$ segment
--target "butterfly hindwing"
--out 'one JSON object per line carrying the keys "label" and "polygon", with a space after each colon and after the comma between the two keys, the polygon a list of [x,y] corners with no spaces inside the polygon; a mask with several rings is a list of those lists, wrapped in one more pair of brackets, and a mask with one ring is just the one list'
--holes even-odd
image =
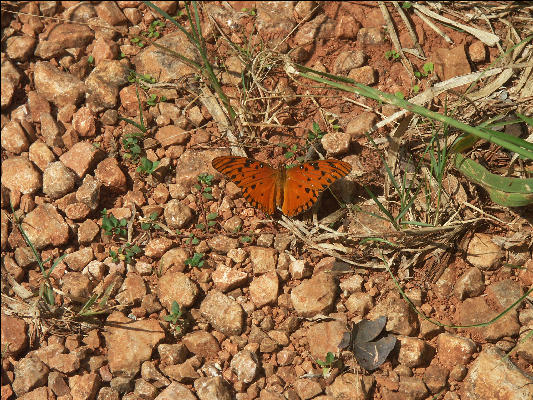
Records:
{"label": "butterfly hindwing", "polygon": [[269,166],[268,164],[245,157],[228,156],[216,157],[212,162],[212,165],[216,170],[225,175],[235,183],[242,191],[244,198],[253,206],[261,209],[268,214],[272,215],[275,210],[275,201],[276,185],[278,178],[278,171]]}
{"label": "butterfly hindwing", "polygon": [[345,176],[351,172],[351,165],[342,161],[331,159],[325,160],[311,161],[289,169],[286,172],[286,178],[284,183],[283,194],[284,192],[282,211],[285,215],[292,216],[296,215],[310,208],[316,201],[320,193],[338,179]]}

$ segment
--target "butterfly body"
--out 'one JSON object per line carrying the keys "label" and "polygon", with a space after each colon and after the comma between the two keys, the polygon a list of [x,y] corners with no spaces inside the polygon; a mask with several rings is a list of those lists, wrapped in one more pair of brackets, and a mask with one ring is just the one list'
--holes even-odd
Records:
{"label": "butterfly body", "polygon": [[271,216],[278,206],[286,216],[294,216],[310,208],[317,199],[319,194],[338,179],[347,175],[351,170],[350,164],[342,161],[331,159],[308,162],[288,169],[284,168],[274,168],[267,164],[250,158],[231,156],[216,157],[212,162],[214,168],[231,179],[242,191],[243,195],[250,204],[261,209]]}

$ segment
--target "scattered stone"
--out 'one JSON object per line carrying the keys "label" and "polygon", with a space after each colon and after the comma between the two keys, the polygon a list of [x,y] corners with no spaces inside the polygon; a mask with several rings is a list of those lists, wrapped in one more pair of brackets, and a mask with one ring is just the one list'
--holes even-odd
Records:
{"label": "scattered stone", "polygon": [[65,262],[72,271],[82,271],[85,266],[94,259],[93,251],[91,247],[86,247],[72,253],[66,255],[64,259]]}
{"label": "scattered stone", "polygon": [[400,344],[400,348],[398,356],[398,361],[402,364],[412,368],[416,367],[420,367],[425,365],[430,361],[429,357],[431,356],[431,349],[429,345],[423,340],[415,338],[409,337],[399,337]]}
{"label": "scattered stone", "polygon": [[492,398],[496,392],[499,398],[518,399],[525,399],[533,397],[533,386],[531,383],[531,377],[525,374],[510,361],[505,355],[505,353],[495,348],[488,348],[480,353],[469,369],[468,374],[465,380],[465,395],[470,398]]}
{"label": "scattered stone", "polygon": [[363,112],[348,122],[346,129],[346,133],[350,135],[352,143],[353,142],[364,136],[365,132],[367,132],[377,123],[378,119],[377,115],[373,113],[369,112]]}
{"label": "scattered stone", "polygon": [[400,382],[398,390],[399,394],[403,394],[407,395],[406,398],[418,400],[422,400],[427,398],[428,391],[422,379],[418,377],[400,376]]}
{"label": "scattered stone", "polygon": [[88,276],[85,275],[79,272],[67,272],[62,278],[62,285],[61,287],[66,296],[70,297],[74,301],[82,303],[86,302],[88,298],[90,298],[92,293],[93,285]]}
{"label": "scattered stone", "polygon": [[19,122],[14,120],[9,122],[2,128],[1,133],[1,146],[6,150],[14,154],[18,155],[23,152],[28,150],[29,146],[29,142],[23,129]]}
{"label": "scattered stone", "polygon": [[374,384],[375,380],[373,376],[366,376],[359,374],[346,373],[337,376],[332,384],[326,388],[326,394],[336,399],[347,399],[354,400],[358,398],[369,398],[370,392]]}
{"label": "scattered stone", "polygon": [[482,272],[476,267],[473,267],[468,270],[458,279],[454,289],[455,294],[461,301],[468,297],[474,297],[482,294],[485,288],[484,279]]}
{"label": "scattered stone", "polygon": [[71,149],[60,157],[60,161],[67,167],[74,171],[80,179],[82,178],[95,167],[97,163],[103,159],[104,153],[90,143],[86,142],[81,142],[75,144]]}
{"label": "scattered stone", "polygon": [[[491,309],[483,297],[476,297],[474,298],[469,298],[457,305],[455,316],[456,321],[458,325],[471,325],[483,323],[490,321],[497,316],[500,312]],[[511,310],[501,318],[488,326],[476,328],[469,328],[476,332],[488,341],[495,342],[505,337],[510,337],[518,335],[520,327],[517,315],[516,310]]]}
{"label": "scattered stone", "polygon": [[502,311],[509,307],[522,296],[522,289],[519,283],[510,279],[506,279],[501,281],[490,284],[487,288],[487,299],[497,305],[498,311]]}
{"label": "scattered stone", "polygon": [[374,304],[374,300],[372,296],[367,293],[357,292],[350,295],[346,301],[345,305],[349,312],[359,316],[363,316],[372,308]]}
{"label": "scattered stone", "polygon": [[26,393],[35,388],[46,384],[49,368],[42,362],[35,358],[27,357],[18,361],[14,369],[15,378],[12,385],[13,390],[17,396],[21,396]]}
{"label": "scattered stone", "polygon": [[316,359],[324,360],[328,352],[332,352],[334,355],[338,350],[338,346],[342,339],[345,332],[347,331],[346,324],[337,320],[323,322],[312,325],[309,328],[306,335],[309,346],[310,355]]}
{"label": "scattered stone", "polygon": [[233,356],[230,365],[231,369],[236,375],[238,380],[245,383],[250,383],[254,380],[258,373],[260,368],[260,364],[258,358],[255,353],[248,350],[242,350]]}
{"label": "scattered stone", "polygon": [[470,59],[473,62],[482,62],[485,60],[486,56],[486,49],[484,43],[478,40],[476,40],[469,46],[468,51]]}
{"label": "scattered stone", "polygon": [[16,356],[26,349],[28,343],[27,326],[24,320],[11,316],[5,315],[2,311],[1,318],[1,345],[5,352],[11,356]]}
{"label": "scattered stone", "polygon": [[253,270],[254,275],[258,275],[263,274],[270,271],[275,271],[276,265],[277,252],[275,249],[252,246],[251,245],[248,249]]}
{"label": "scattered stone", "polygon": [[463,44],[451,49],[443,48],[436,49],[434,59],[435,72],[442,81],[445,81],[454,77],[465,75],[471,73],[471,68],[465,52],[465,45]]}
{"label": "scattered stone", "polygon": [[172,199],[165,205],[164,214],[165,221],[169,228],[174,229],[181,229],[188,225],[192,221],[194,214],[192,209],[178,200]]}
{"label": "scattered stone", "polygon": [[159,129],[155,135],[155,139],[164,147],[167,147],[173,145],[183,145],[187,143],[190,137],[190,133],[175,125],[167,125]]}
{"label": "scattered stone", "polygon": [[196,379],[194,382],[194,387],[200,400],[216,399],[219,400],[232,400],[232,393],[229,386],[224,379],[220,375],[215,377],[208,377]]}
{"label": "scattered stone", "polygon": [[395,292],[391,292],[387,297],[377,303],[375,307],[371,310],[367,316],[368,319],[373,320],[381,316],[386,316],[387,318],[386,331],[396,334],[407,336],[415,335],[418,331],[418,320],[417,315],[410,305],[401,298]]}
{"label": "scattered stone", "polygon": [[304,260],[293,260],[289,265],[289,271],[293,279],[298,279],[298,280],[310,277],[312,274],[312,267]]}
{"label": "scattered stone", "polygon": [[170,365],[162,368],[163,373],[173,379],[179,382],[188,383],[192,383],[196,379],[200,377],[198,370],[201,364],[200,360],[196,356],[187,360],[183,364]]}
{"label": "scattered stone", "polygon": [[339,17],[336,25],[335,32],[335,37],[342,39],[356,39],[358,33],[361,27],[361,25],[353,16],[349,15],[344,15]]}
{"label": "scattered stone", "polygon": [[30,145],[29,150],[29,160],[31,161],[42,171],[51,163],[55,161],[56,157],[46,144],[40,141],[36,141]]}
{"label": "scattered stone", "polygon": [[491,240],[492,236],[484,233],[475,233],[469,243],[467,249],[467,261],[482,270],[492,270],[498,267],[500,259],[503,257],[503,252],[500,246],[499,246]]}
{"label": "scattered stone", "polygon": [[156,258],[160,258],[171,248],[173,244],[172,240],[166,237],[161,236],[161,237],[154,238],[149,241],[144,249],[144,252],[147,257]]}
{"label": "scattered stone", "polygon": [[7,39],[6,44],[6,50],[7,56],[11,59],[19,61],[24,61],[31,56],[34,50],[36,43],[37,42],[35,38],[28,36],[12,36]]}
{"label": "scattered stone", "polygon": [[437,338],[437,353],[440,363],[444,366],[450,368],[457,364],[464,365],[470,361],[472,356],[476,351],[476,344],[470,339],[448,333],[441,333]]}
{"label": "scattered stone", "polygon": [[80,224],[78,228],[78,242],[81,244],[87,244],[91,243],[99,232],[101,228],[93,220],[87,219]]}
{"label": "scattered stone", "polygon": [[220,264],[212,274],[211,277],[216,288],[222,292],[226,292],[242,286],[248,281],[248,273],[231,268],[230,268]]}
{"label": "scattered stone", "polygon": [[82,107],[73,115],[72,122],[72,126],[75,131],[82,137],[90,137],[95,136],[96,132],[96,123],[95,118],[93,114],[88,107]]}
{"label": "scattered stone", "polygon": [[127,190],[127,184],[126,177],[119,166],[118,161],[114,158],[107,158],[99,163],[95,171],[94,175],[106,188],[115,193],[125,193]]}
{"label": "scattered stone", "polygon": [[342,291],[351,294],[355,292],[359,292],[362,290],[363,278],[360,274],[355,274],[342,281],[339,286]]}
{"label": "scattered stone", "polygon": [[211,238],[207,240],[208,246],[214,251],[221,254],[227,254],[230,250],[238,248],[239,244],[238,239],[229,237],[223,235],[219,235]]}
{"label": "scattered stone", "polygon": [[300,399],[305,400],[313,398],[319,394],[322,393],[323,389],[319,383],[310,379],[301,378],[294,381],[293,385]]}
{"label": "scattered stone", "polygon": [[321,273],[303,282],[291,291],[291,300],[295,310],[301,317],[312,317],[318,314],[327,314],[332,310],[337,292],[337,286],[333,277],[328,274]]}
{"label": "scattered stone", "polygon": [[322,145],[328,154],[335,156],[341,154],[347,153],[349,149],[351,141],[351,135],[345,132],[337,131],[333,131],[328,133],[322,137],[321,142]]}
{"label": "scattered stone", "polygon": [[177,382],[173,382],[165,388],[157,397],[158,400],[170,399],[191,400],[197,400],[197,398],[190,389],[186,388],[188,387]]}
{"label": "scattered stone", "polygon": [[243,327],[243,323],[244,311],[239,304],[219,291],[211,290],[202,302],[200,306],[200,312],[216,330],[228,336],[241,334]]}
{"label": "scattered stone", "polygon": [[[164,339],[165,334],[158,321],[149,319],[136,321],[131,320],[119,312],[114,312],[107,318],[106,325],[107,329],[105,333],[109,366],[112,373],[124,376],[134,377],[139,371],[142,362],[150,359],[154,348],[158,343]],[[123,329],[125,325],[130,329]],[[130,350],[135,348],[135,352]]]}
{"label": "scattered stone", "polygon": [[69,227],[53,205],[49,204],[44,204],[39,206],[27,214],[22,224],[24,231],[30,240],[37,249],[41,249],[49,245],[52,245],[57,247],[67,243],[69,236]]}
{"label": "scattered stone", "polygon": [[190,308],[193,305],[198,295],[199,291],[197,284],[194,282],[187,276],[181,272],[168,271],[159,279],[158,288],[158,292],[159,300],[164,307],[168,310],[171,311],[172,302],[175,301],[182,307]]}
{"label": "scattered stone", "polygon": [[57,199],[65,195],[74,189],[76,181],[76,177],[75,173],[64,165],[60,160],[49,164],[43,172],[43,192],[53,199]]}
{"label": "scattered stone", "polygon": [[139,274],[130,272],[124,280],[119,292],[116,296],[116,300],[123,305],[136,305],[140,304],[147,292],[146,285],[143,279]]}
{"label": "scattered stone", "polygon": [[434,394],[439,392],[446,387],[449,373],[447,369],[442,367],[438,365],[431,365],[426,368],[423,376],[423,380],[430,392]]}
{"label": "scattered stone", "polygon": [[185,362],[189,354],[189,351],[184,343],[178,343],[174,344],[160,344],[157,349],[160,356],[162,366],[163,365],[168,365],[177,364]]}
{"label": "scattered stone", "polygon": [[73,399],[90,399],[95,398],[100,388],[101,380],[99,375],[95,373],[88,373],[90,374],[76,375],[69,377],[69,386],[71,391],[71,395]]}
{"label": "scattered stone", "polygon": [[364,66],[359,68],[355,68],[349,71],[348,78],[352,79],[361,84],[369,86],[375,84],[377,81],[377,71],[370,66]]}
{"label": "scattered stone", "polygon": [[49,101],[59,107],[69,104],[77,104],[83,100],[85,93],[85,87],[84,83],[74,76],[68,73],[60,71],[54,66],[47,62],[37,62],[35,66],[34,81],[37,92],[45,97]]}
{"label": "scattered stone", "polygon": [[101,60],[90,73],[85,82],[87,90],[87,102],[90,109],[94,112],[98,112],[107,109],[112,109],[116,107],[118,103],[119,93],[120,88],[128,83],[128,65],[117,60]]}
{"label": "scattered stone", "polygon": [[161,258],[159,262],[160,269],[162,274],[165,274],[167,272],[182,272],[186,269],[185,261],[189,258],[189,254],[187,250],[182,248],[174,248],[167,251]]}
{"label": "scattered stone", "polygon": [[17,191],[23,194],[31,194],[42,188],[41,178],[41,174],[27,158],[19,156],[9,158],[2,162],[2,178],[1,176],[2,185],[13,191]]}
{"label": "scattered stone", "polygon": [[205,331],[198,331],[187,334],[183,338],[183,343],[186,347],[188,351],[200,357],[206,358],[208,359],[217,357],[220,350],[219,344],[215,337],[212,334]]}
{"label": "scattered stone", "polygon": [[357,40],[363,44],[368,45],[378,45],[383,44],[385,40],[385,36],[381,28],[377,27],[361,28],[358,32],[357,36]]}
{"label": "scattered stone", "polygon": [[253,303],[259,308],[269,304],[275,304],[277,300],[279,287],[279,282],[278,277],[275,271],[271,271],[253,279],[250,285],[250,297]]}

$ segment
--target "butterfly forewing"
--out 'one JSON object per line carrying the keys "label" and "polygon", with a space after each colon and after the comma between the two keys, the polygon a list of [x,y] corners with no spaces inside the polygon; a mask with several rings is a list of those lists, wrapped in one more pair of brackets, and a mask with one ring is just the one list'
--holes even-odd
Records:
{"label": "butterfly forewing", "polygon": [[228,156],[216,157],[212,162],[212,165],[216,170],[225,175],[235,183],[241,189],[246,200],[253,206],[261,209],[268,214],[272,215],[275,210],[275,204],[276,184],[278,180],[278,171],[274,169],[267,164],[245,157]]}
{"label": "butterfly forewing", "polygon": [[292,216],[296,215],[310,208],[316,201],[320,193],[338,179],[345,176],[351,172],[351,165],[342,161],[331,159],[323,160],[308,162],[287,170],[283,190],[284,196],[282,211],[285,215]]}

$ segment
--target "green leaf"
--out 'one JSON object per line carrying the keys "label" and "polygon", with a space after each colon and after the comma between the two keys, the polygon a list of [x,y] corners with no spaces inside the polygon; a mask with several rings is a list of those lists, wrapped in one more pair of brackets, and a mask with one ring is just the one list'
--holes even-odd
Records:
{"label": "green leaf", "polygon": [[208,219],[206,220],[213,220],[217,218],[218,217],[218,213],[209,213],[206,218]]}

